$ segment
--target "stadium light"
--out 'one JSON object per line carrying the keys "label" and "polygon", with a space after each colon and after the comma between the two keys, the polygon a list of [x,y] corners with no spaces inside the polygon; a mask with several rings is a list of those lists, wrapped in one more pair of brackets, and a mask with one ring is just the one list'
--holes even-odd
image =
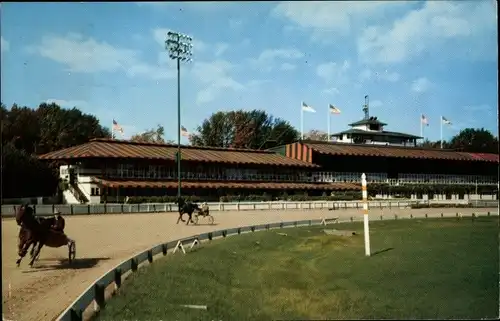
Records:
{"label": "stadium light", "polygon": [[181,195],[181,150],[180,146],[181,130],[180,101],[180,62],[190,62],[192,54],[192,38],[186,35],[177,32],[169,31],[167,34],[167,39],[165,42],[165,48],[168,52],[170,58],[177,61],[177,100],[178,104],[177,108],[178,116],[177,142],[178,148],[176,158],[177,163],[178,181],[178,197],[182,196]]}

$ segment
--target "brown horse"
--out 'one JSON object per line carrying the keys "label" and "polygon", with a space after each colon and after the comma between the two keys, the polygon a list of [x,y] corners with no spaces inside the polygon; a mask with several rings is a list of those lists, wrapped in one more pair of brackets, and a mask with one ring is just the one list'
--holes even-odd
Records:
{"label": "brown horse", "polygon": [[33,245],[33,248],[31,252],[32,259],[29,264],[31,267],[39,255],[42,247],[45,245],[52,247],[59,247],[72,242],[62,231],[65,224],[64,219],[60,216],[48,219],[41,218],[37,220],[34,215],[33,209],[27,205],[24,205],[19,208],[16,214],[16,223],[21,226],[19,234],[18,250],[19,258],[16,262],[17,266],[19,266],[22,260],[27,253],[30,246]]}

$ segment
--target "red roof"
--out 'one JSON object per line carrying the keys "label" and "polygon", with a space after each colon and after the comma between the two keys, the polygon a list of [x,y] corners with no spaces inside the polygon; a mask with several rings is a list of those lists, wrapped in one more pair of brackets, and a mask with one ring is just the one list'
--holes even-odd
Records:
{"label": "red roof", "polygon": [[[197,188],[224,188],[259,189],[289,189],[312,190],[360,190],[360,185],[352,183],[305,183],[271,182],[239,182],[217,181],[206,181],[202,182],[184,181],[182,184],[182,188],[188,189]],[[161,181],[127,180],[123,180],[101,179],[97,177],[93,177],[92,180],[101,185],[115,188],[116,187],[123,187],[158,188],[177,188],[177,181]]]}
{"label": "red roof", "polygon": [[494,162],[499,162],[499,156],[498,154],[480,153],[470,153],[468,154],[472,156],[471,157],[477,160],[489,161]]}
{"label": "red roof", "polygon": [[359,156],[393,157],[402,158],[429,159],[476,161],[499,162],[499,158],[497,154],[485,154],[458,152],[450,150],[428,149],[409,147],[381,146],[347,144],[343,143],[333,143],[310,141],[303,141],[303,144],[319,153],[332,155]]}
{"label": "red roof", "polygon": [[[174,162],[177,149],[177,145],[146,143],[139,143],[126,141],[103,139],[94,139],[86,143],[52,152],[39,156],[40,159],[45,160],[96,158],[121,158],[169,160]],[[216,163],[249,164],[286,166],[295,167],[317,167],[319,166],[295,159],[289,158],[269,151],[242,149],[220,148],[185,146],[181,146],[181,150],[182,160],[189,161]]]}

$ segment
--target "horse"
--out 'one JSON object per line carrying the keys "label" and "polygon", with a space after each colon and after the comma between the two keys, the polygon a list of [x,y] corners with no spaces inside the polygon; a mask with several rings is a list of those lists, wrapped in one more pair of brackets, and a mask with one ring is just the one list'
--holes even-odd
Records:
{"label": "horse", "polygon": [[177,221],[177,225],[180,221],[184,222],[184,219],[182,219],[183,214],[187,214],[189,215],[189,219],[187,221],[186,225],[188,225],[190,221],[193,222],[192,217],[192,213],[196,210],[200,211],[198,205],[189,201],[186,202],[182,197],[178,197],[175,203],[178,204],[179,213],[179,217]]}
{"label": "horse", "polygon": [[[16,262],[17,266],[19,266],[22,260],[27,253],[30,246],[33,245],[33,248],[31,252],[32,259],[29,264],[31,266],[39,255],[40,251],[44,244],[57,247],[62,246],[56,244],[61,244],[61,235],[67,238],[64,233],[61,232],[61,228],[64,229],[64,219],[60,216],[48,219],[36,218],[33,209],[27,204],[19,208],[16,214],[16,222],[21,228],[19,234],[18,250],[19,258]],[[54,225],[57,230],[54,230]]]}
{"label": "horse", "polygon": [[34,266],[33,265],[40,255],[41,250],[43,246],[46,246],[55,248],[67,245],[69,249],[70,261],[74,259],[75,251],[75,244],[74,240],[70,239],[65,233],[53,229],[49,229],[47,233],[43,239],[39,239],[36,234],[25,228],[21,226],[21,230],[19,234],[19,240],[20,244],[27,244],[26,250],[18,255],[22,256],[16,261],[18,268],[23,257],[26,255],[27,249],[33,243],[33,249],[37,248],[36,249],[29,264],[30,266]]}
{"label": "horse", "polygon": [[[54,217],[46,218],[41,217],[37,218],[36,218],[42,227],[44,229],[53,230],[59,232],[64,233],[65,223],[65,222],[64,218],[60,215],[59,211]],[[30,256],[33,257],[35,249],[39,242],[36,242],[32,244],[32,248],[30,252]],[[19,233],[19,234],[25,233],[25,232],[21,229]],[[19,235],[19,236],[19,240],[24,239]]]}

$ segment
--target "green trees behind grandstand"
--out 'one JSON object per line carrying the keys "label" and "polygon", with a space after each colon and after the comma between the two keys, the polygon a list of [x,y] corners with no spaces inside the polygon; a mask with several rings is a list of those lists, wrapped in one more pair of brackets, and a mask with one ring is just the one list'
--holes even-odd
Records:
{"label": "green trees behind grandstand", "polygon": [[46,163],[39,161],[35,156],[86,142],[91,138],[110,137],[109,129],[102,127],[95,116],[82,113],[78,108],[64,109],[56,104],[41,103],[36,109],[14,105],[9,109],[1,103],[0,110],[0,119],[2,126],[1,142],[2,146],[2,190],[3,198],[46,196],[52,196],[56,193],[59,186],[57,168]]}
{"label": "green trees behind grandstand", "polygon": [[250,111],[239,110],[235,111],[222,111],[212,114],[209,118],[204,120],[201,125],[197,127],[197,133],[191,135],[190,140],[192,145],[199,146],[224,147],[255,149],[269,148],[294,142],[298,139],[299,133],[289,122],[279,118],[275,118],[262,110],[254,110]]}

